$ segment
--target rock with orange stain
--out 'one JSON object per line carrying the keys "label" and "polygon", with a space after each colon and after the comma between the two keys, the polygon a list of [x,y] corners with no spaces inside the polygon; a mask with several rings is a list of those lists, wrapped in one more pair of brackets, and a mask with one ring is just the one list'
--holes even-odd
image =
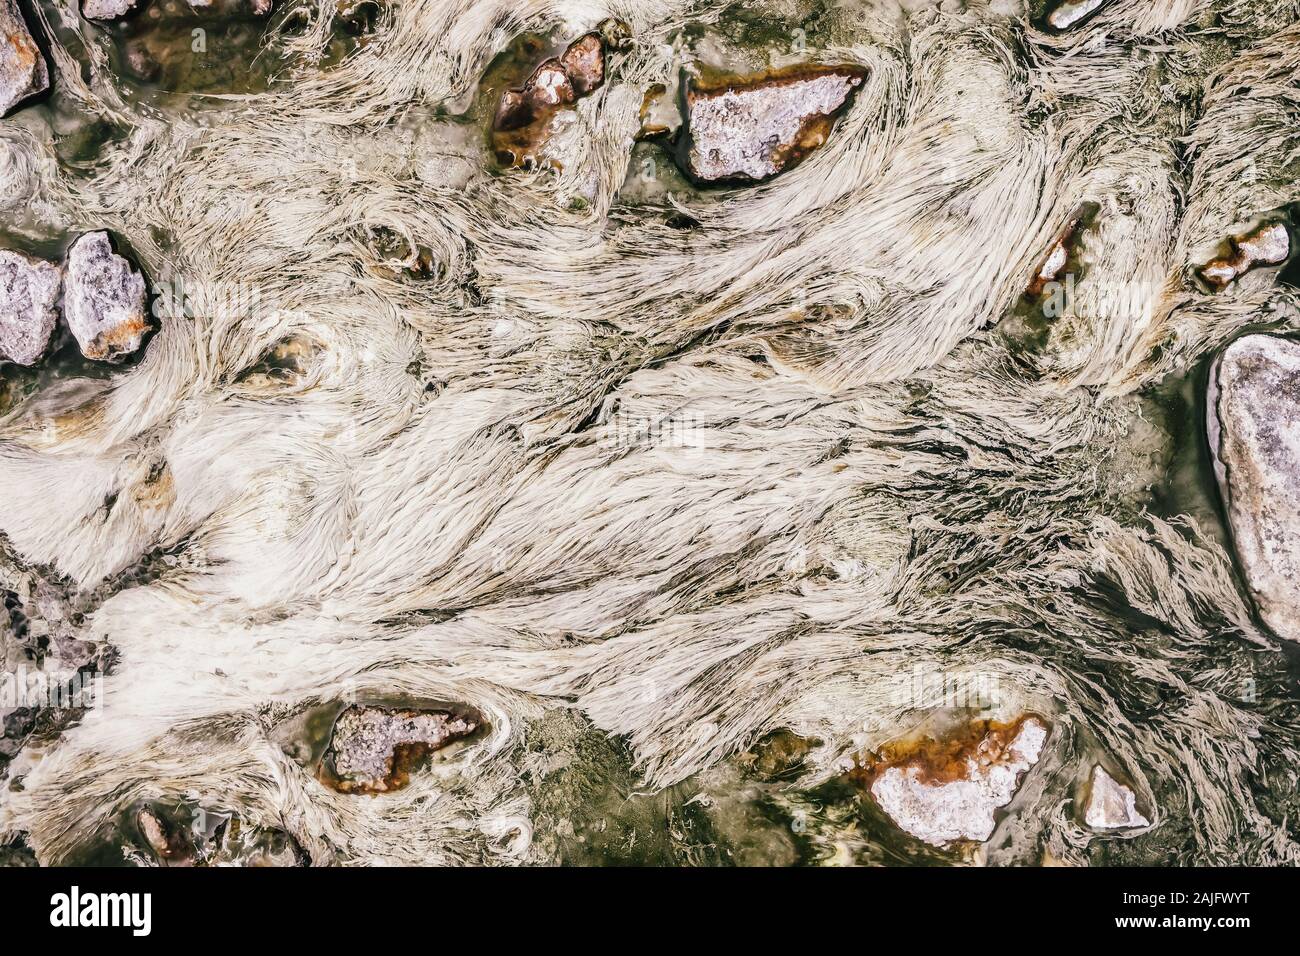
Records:
{"label": "rock with orange stain", "polygon": [[862,84],[867,71],[856,65],[800,66],[757,76],[741,77],[718,83],[689,82],[685,93],[686,121],[675,152],[679,165],[693,180],[703,183],[742,183],[763,181],[795,166],[827,140],[837,118],[847,106],[855,89]]}
{"label": "rock with orange stain", "polygon": [[1211,288],[1216,291],[1221,290],[1248,272],[1256,268],[1281,265],[1291,256],[1291,243],[1290,232],[1284,222],[1274,221],[1266,223],[1249,233],[1231,237],[1228,241],[1230,252],[1207,263],[1198,270],[1198,275]]}
{"label": "rock with orange stain", "polygon": [[537,67],[522,88],[503,91],[494,117],[491,133],[493,151],[501,163],[514,166],[539,166],[547,161],[546,148],[558,112],[593,92],[603,84],[605,75],[604,48],[600,34],[589,33],[570,44],[560,56],[547,59]]}
{"label": "rock with orange stain", "polygon": [[595,33],[589,33],[575,41],[564,51],[559,60],[573,88],[575,95],[579,97],[586,96],[604,83],[604,50],[600,36]]}
{"label": "rock with orange stain", "polygon": [[321,780],[334,789],[346,793],[376,793],[402,789],[409,781],[410,773],[434,752],[457,740],[468,736],[478,729],[481,720],[474,714],[438,710],[396,709],[359,705],[344,710],[336,719],[321,773]]}
{"label": "rock with orange stain", "polygon": [[1049,283],[1059,281],[1064,272],[1087,221],[1096,214],[1099,207],[1096,202],[1085,202],[1075,208],[1055,241],[1042,260],[1026,291],[1028,296],[1039,296]]}
{"label": "rock with orange stain", "polygon": [[163,866],[192,866],[194,861],[194,850],[185,834],[172,826],[150,807],[142,807],[136,815],[136,824],[143,842]]}
{"label": "rock with orange stain", "polygon": [[0,116],[5,115],[22,102],[49,89],[49,72],[44,58],[25,22],[15,0],[0,0]]}
{"label": "rock with orange stain", "polygon": [[8,361],[21,365],[33,365],[44,356],[57,323],[56,307],[61,283],[61,272],[56,265],[7,250],[0,250],[0,361]]}
{"label": "rock with orange stain", "polygon": [[115,253],[107,232],[99,231],[83,235],[74,242],[68,253],[64,280],[64,315],[69,329],[87,358],[103,361],[118,361],[137,350],[151,325],[145,311],[146,292],[144,279],[128,260]]}
{"label": "rock with orange stain", "polygon": [[647,139],[671,133],[680,126],[680,114],[669,95],[668,87],[661,83],[654,83],[645,91],[639,113],[640,127],[635,137],[639,139]]}
{"label": "rock with orange stain", "polygon": [[201,807],[177,806],[164,810],[145,805],[135,814],[136,844],[147,851],[154,862],[165,867],[224,866],[285,867],[299,866],[305,855],[294,839],[284,831],[251,825],[232,812],[207,810]]}
{"label": "rock with orange stain", "polygon": [[903,830],[931,845],[944,846],[961,840],[983,842],[991,836],[996,823],[995,811],[1011,802],[1024,774],[1039,761],[1049,731],[1045,721],[1031,714],[1009,726],[997,727],[981,723],[973,725],[968,735],[942,741],[927,741],[925,746],[905,756],[885,760],[870,772],[870,791],[877,804]]}

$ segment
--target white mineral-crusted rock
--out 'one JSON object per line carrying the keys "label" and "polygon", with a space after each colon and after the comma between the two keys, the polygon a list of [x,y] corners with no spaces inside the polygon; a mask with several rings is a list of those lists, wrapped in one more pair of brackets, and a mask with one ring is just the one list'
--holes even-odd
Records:
{"label": "white mineral-crusted rock", "polygon": [[413,762],[457,739],[467,736],[477,728],[479,722],[472,717],[440,711],[396,710],[371,706],[353,706],[344,711],[335,723],[328,754],[332,777],[326,781],[344,792],[380,792],[402,788]]}
{"label": "white mineral-crusted rock", "polygon": [[32,365],[41,359],[46,351],[57,322],[56,309],[61,281],[61,270],[53,264],[8,250],[0,250],[0,359],[23,365]]}
{"label": "white mineral-crusted rock", "polygon": [[1246,582],[1263,620],[1279,637],[1300,641],[1300,342],[1269,335],[1255,334],[1239,338],[1226,348],[1211,370],[1207,408],[1208,435],[1235,549]]}
{"label": "white mineral-crusted rock", "polygon": [[1011,802],[1023,774],[1039,761],[1049,728],[1038,717],[1028,716],[1012,727],[989,731],[938,769],[919,756],[886,767],[876,775],[870,790],[878,805],[905,831],[932,845],[941,846],[960,840],[983,842],[990,837],[996,824],[995,811]]}
{"label": "white mineral-crusted rock", "polygon": [[113,361],[137,351],[150,325],[145,312],[146,295],[144,279],[128,260],[114,253],[107,232],[99,231],[83,235],[75,241],[68,253],[64,287],[64,313],[67,324],[85,356],[96,360]]}
{"label": "white mineral-crusted rock", "polygon": [[686,91],[686,128],[677,150],[678,162],[691,177],[702,182],[761,181],[788,169],[826,141],[837,116],[847,104],[854,89],[862,83],[865,73],[859,66],[803,67],[773,75],[712,86],[691,83]]}
{"label": "white mineral-crusted rock", "polygon": [[1049,25],[1054,29],[1060,31],[1066,30],[1083,22],[1103,6],[1106,0],[1067,0],[1056,5],[1049,13],[1047,19]]}
{"label": "white mineral-crusted rock", "polygon": [[1087,825],[1096,829],[1128,829],[1150,826],[1150,821],[1138,811],[1133,790],[1117,781],[1098,764],[1093,769],[1089,787],[1089,794],[1085,812],[1085,821]]}
{"label": "white mineral-crusted rock", "polygon": [[137,4],[136,0],[83,0],[82,7],[82,15],[89,19],[104,20],[118,19],[125,16],[133,10]]}
{"label": "white mineral-crusted rock", "polygon": [[6,114],[21,102],[46,90],[49,86],[49,73],[44,57],[27,27],[15,0],[0,0],[0,115]]}

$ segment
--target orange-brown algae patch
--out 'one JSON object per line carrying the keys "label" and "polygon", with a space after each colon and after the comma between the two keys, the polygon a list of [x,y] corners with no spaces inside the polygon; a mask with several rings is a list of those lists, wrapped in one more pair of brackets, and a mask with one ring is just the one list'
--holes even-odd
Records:
{"label": "orange-brown algae patch", "polygon": [[1038,762],[1050,730],[1046,720],[1028,713],[1010,724],[980,719],[941,737],[926,735],[892,743],[861,759],[848,778],[870,793],[875,802],[901,829],[934,846],[944,846],[960,841],[981,842],[988,839],[996,824],[996,811],[1010,802],[1019,786],[1022,776]]}

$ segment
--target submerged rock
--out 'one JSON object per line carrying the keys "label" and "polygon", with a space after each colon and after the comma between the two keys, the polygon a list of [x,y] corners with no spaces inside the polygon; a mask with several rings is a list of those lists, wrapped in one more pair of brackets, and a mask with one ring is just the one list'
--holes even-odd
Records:
{"label": "submerged rock", "polygon": [[701,183],[755,182],[767,179],[791,168],[826,141],[835,122],[866,75],[865,69],[852,65],[833,66],[804,66],[755,77],[745,77],[711,86],[688,81],[685,97],[686,121],[676,149],[677,162],[690,177]]}
{"label": "submerged rock", "polygon": [[599,88],[604,82],[604,45],[599,33],[589,33],[571,43],[560,56],[543,61],[520,89],[507,90],[502,94],[492,123],[491,140],[493,150],[501,164],[514,166],[539,166],[544,160],[545,147],[552,133],[552,122],[559,111]]}
{"label": "submerged rock", "polygon": [[1133,791],[1110,776],[1105,769],[1098,765],[1093,768],[1089,786],[1089,793],[1085,813],[1085,821],[1087,825],[1096,829],[1124,829],[1150,826],[1150,822],[1137,810],[1136,797]]}
{"label": "submerged rock", "polygon": [[49,89],[49,71],[43,55],[28,28],[15,0],[0,0],[0,116],[7,115],[16,105]]}
{"label": "submerged rock", "polygon": [[[338,20],[346,33],[356,38],[373,32],[378,18],[381,12],[377,3],[372,0],[337,0],[336,7]],[[254,0],[254,12],[259,12],[256,6],[257,0]],[[269,12],[269,0],[265,1]]]}
{"label": "submerged rock", "polygon": [[290,867],[301,865],[306,856],[289,834],[279,829],[270,829],[248,824],[233,812],[209,810],[194,806],[176,807],[164,812],[146,805],[135,814],[138,843],[148,852],[143,859],[139,853],[127,852],[128,859],[171,867],[211,866]]}
{"label": "submerged rock", "polygon": [[1254,268],[1284,264],[1291,254],[1291,241],[1289,231],[1285,223],[1275,221],[1267,223],[1247,234],[1231,237],[1228,241],[1231,251],[1227,255],[1216,258],[1200,268],[1197,273],[1207,285],[1217,291],[1222,289]]}
{"label": "submerged rock", "polygon": [[267,829],[246,824],[237,816],[231,816],[201,848],[206,866],[268,867],[297,867],[309,862],[307,855],[289,833],[279,829]]}
{"label": "submerged rock", "polygon": [[164,865],[177,866],[188,866],[194,863],[194,848],[185,835],[151,808],[145,807],[139,810],[136,816],[136,823],[142,840],[157,860]]}
{"label": "submerged rock", "polygon": [[53,264],[8,250],[0,250],[0,358],[21,365],[32,365],[44,357],[57,322],[56,308],[61,282],[61,270]]}
{"label": "submerged rock", "polygon": [[1049,728],[1040,718],[1030,715],[1005,728],[976,723],[964,737],[931,743],[923,751],[886,762],[874,771],[869,791],[883,811],[903,830],[932,845],[941,846],[960,840],[983,842],[990,837],[996,824],[995,811],[1009,803],[1018,788],[1022,775],[1039,761]]}
{"label": "submerged rock", "polygon": [[107,232],[86,233],[75,241],[68,253],[65,276],[64,297],[65,319],[84,356],[93,360],[116,361],[138,350],[150,325],[145,310],[146,296],[144,279],[128,260],[114,252]]}
{"label": "submerged rock", "polygon": [[470,735],[478,728],[480,721],[475,715],[438,710],[392,709],[374,706],[352,706],[342,712],[335,723],[322,771],[322,780],[340,792],[378,793],[399,789],[408,784],[410,773],[431,754],[452,742]]}
{"label": "submerged rock", "polygon": [[10,843],[0,845],[0,868],[33,868],[40,865],[30,848],[20,836]]}
{"label": "submerged rock", "polygon": [[1215,458],[1215,470],[1242,573],[1263,621],[1281,638],[1300,641],[1300,342],[1269,335],[1256,334],[1241,337],[1227,347],[1211,369],[1207,407],[1208,439]]}
{"label": "submerged rock", "polygon": [[136,42],[128,42],[124,49],[124,62],[127,73],[134,78],[146,82],[155,82],[160,78],[162,71],[161,65],[148,47]]}
{"label": "submerged rock", "polygon": [[796,775],[803,768],[805,760],[813,748],[820,745],[821,741],[801,736],[786,727],[766,735],[747,751],[739,755],[737,762],[745,770],[764,780],[777,780]]}
{"label": "submerged rock", "polygon": [[[252,93],[264,91],[282,62],[280,46],[273,40],[264,42],[271,5],[255,0],[151,0],[142,14],[106,24],[106,38],[113,46],[112,66],[125,76],[152,89],[132,90],[132,97],[170,96],[197,93]],[[341,13],[335,24],[345,23]]]}

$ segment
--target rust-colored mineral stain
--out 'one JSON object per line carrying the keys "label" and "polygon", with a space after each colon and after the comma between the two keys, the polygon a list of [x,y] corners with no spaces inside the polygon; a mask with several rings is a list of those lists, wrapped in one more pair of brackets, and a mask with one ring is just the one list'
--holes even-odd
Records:
{"label": "rust-colored mineral stain", "polygon": [[35,65],[39,54],[36,45],[30,38],[20,33],[6,34],[6,40],[14,49],[20,69],[26,71],[32,69]]}
{"label": "rust-colored mineral stain", "polygon": [[86,357],[95,360],[106,360],[134,350],[137,338],[150,329],[150,323],[142,316],[134,316],[114,327],[96,336],[85,352]]}
{"label": "rust-colored mineral stain", "polygon": [[857,64],[800,63],[789,66],[773,68],[754,73],[743,74],[725,71],[698,63],[694,68],[697,74],[692,80],[687,91],[688,101],[691,96],[713,96],[728,92],[740,92],[798,83],[825,76],[842,76],[864,79],[869,70]]}
{"label": "rust-colored mineral stain", "polygon": [[891,767],[916,768],[918,780],[927,785],[937,786],[968,778],[970,774],[969,760],[981,766],[989,766],[1008,761],[1008,749],[1021,732],[1026,722],[1033,721],[1046,725],[1047,721],[1033,714],[1027,714],[1012,722],[976,720],[941,738],[925,735],[889,743],[859,759],[855,768],[846,774],[846,778],[864,789],[869,789],[876,777]]}
{"label": "rust-colored mineral stain", "polygon": [[827,141],[836,121],[837,115],[818,114],[809,116],[804,121],[793,143],[779,145],[772,150],[774,164],[784,169],[794,166],[814,150],[820,147]]}

